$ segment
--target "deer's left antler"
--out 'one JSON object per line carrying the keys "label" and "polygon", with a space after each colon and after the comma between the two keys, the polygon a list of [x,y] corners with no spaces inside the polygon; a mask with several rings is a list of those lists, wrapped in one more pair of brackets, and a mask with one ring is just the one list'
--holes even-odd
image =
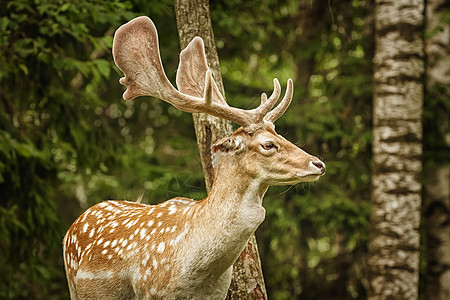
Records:
{"label": "deer's left antler", "polygon": [[115,33],[113,45],[113,55],[115,63],[126,75],[119,82],[127,87],[123,97],[127,101],[139,96],[151,96],[161,99],[186,112],[203,112],[232,121],[245,127],[264,122],[275,122],[285,111],[291,102],[293,93],[293,84],[291,79],[288,80],[286,94],[279,104],[272,110],[280,95],[281,89],[278,79],[274,79],[274,91],[268,99],[266,95],[262,93],[260,106],[251,110],[247,110],[231,107],[227,104],[217,87],[208,68],[202,39],[197,37],[181,52],[177,78],[177,85],[183,85],[190,94],[182,93],[173,87],[165,73],[160,56],[157,31],[152,21],[147,17],[138,17],[120,27]]}

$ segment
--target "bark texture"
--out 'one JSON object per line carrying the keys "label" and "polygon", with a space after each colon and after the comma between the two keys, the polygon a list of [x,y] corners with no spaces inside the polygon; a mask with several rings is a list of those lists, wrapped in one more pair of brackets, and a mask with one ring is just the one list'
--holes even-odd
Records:
{"label": "bark texture", "polygon": [[[426,175],[424,182],[425,186],[424,211],[427,239],[427,245],[426,256],[427,260],[426,291],[428,298],[439,300],[450,299],[450,173],[450,165],[448,161],[446,163],[431,166],[425,171]],[[433,35],[427,40],[425,49],[427,58],[426,73],[426,85],[428,96],[437,99],[450,96],[450,26],[446,24],[438,24],[443,12],[449,4],[447,0],[428,0],[426,10],[426,32]],[[450,147],[450,142],[448,138],[448,127],[449,121],[448,114],[439,131],[446,143],[447,148]],[[441,30],[437,30],[440,26]]]}
{"label": "bark texture", "polygon": [[375,17],[375,37],[376,47],[374,61],[374,99],[372,200],[371,222],[368,263],[370,287],[367,299],[418,299],[419,264],[421,191],[422,119],[424,59],[423,27],[424,23],[424,0],[376,0]]}
{"label": "bark texture", "polygon": [[[204,41],[206,54],[209,67],[220,90],[225,97],[218,56],[213,33],[209,9],[209,2],[206,0],[175,0],[175,11],[180,41],[180,46],[183,50],[195,36],[201,37]],[[229,299],[267,299],[263,275],[255,236],[253,233],[246,247],[236,262],[233,267],[233,277],[227,297]],[[211,152],[211,146],[220,139],[226,136],[231,135],[232,129],[230,122],[210,115],[199,113],[201,114],[193,114],[194,123],[205,179],[207,190],[210,191],[214,178],[216,164]]]}

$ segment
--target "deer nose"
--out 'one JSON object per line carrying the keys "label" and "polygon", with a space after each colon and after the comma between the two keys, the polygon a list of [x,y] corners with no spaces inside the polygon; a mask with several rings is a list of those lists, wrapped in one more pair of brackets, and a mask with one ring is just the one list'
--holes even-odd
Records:
{"label": "deer nose", "polygon": [[326,170],[326,168],[325,164],[321,161],[313,161],[312,163],[316,168],[320,170],[321,174],[324,174]]}

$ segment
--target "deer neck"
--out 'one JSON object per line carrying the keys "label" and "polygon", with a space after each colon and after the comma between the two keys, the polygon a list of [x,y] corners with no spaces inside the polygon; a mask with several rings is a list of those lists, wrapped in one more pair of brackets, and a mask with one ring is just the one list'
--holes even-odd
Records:
{"label": "deer neck", "polygon": [[202,207],[195,216],[195,223],[200,225],[194,229],[192,238],[196,240],[194,244],[198,247],[195,257],[190,261],[185,262],[190,266],[194,266],[197,271],[195,276],[201,276],[198,274],[210,274],[214,277],[221,276],[234,262],[242,251],[251,235],[265,218],[265,210],[262,206],[262,199],[268,187],[263,185],[257,180],[242,172],[238,162],[226,156],[219,165],[214,184],[208,197],[202,201]]}
{"label": "deer neck", "polygon": [[213,186],[205,204],[205,208],[209,214],[215,215],[217,219],[222,219],[226,222],[232,221],[238,221],[239,218],[243,218],[242,223],[242,230],[250,230],[252,233],[264,219],[265,211],[262,205],[262,200],[269,186],[262,183],[256,178],[245,172],[238,158],[234,156],[224,156],[221,160],[217,169],[216,176]]}

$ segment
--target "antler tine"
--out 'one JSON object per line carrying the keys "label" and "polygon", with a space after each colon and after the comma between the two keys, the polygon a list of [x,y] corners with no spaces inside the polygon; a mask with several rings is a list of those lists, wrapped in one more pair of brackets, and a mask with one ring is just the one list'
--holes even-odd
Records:
{"label": "antler tine", "polygon": [[274,78],[273,82],[274,84],[274,89],[270,97],[267,100],[267,95],[264,93],[262,93],[261,98],[261,105],[253,111],[255,111],[255,119],[254,123],[260,123],[264,119],[267,114],[273,107],[278,100],[280,96],[281,92],[281,86],[277,78]]}
{"label": "antler tine", "polygon": [[264,117],[264,121],[267,121],[273,123],[279,118],[282,116],[289,106],[292,100],[293,94],[293,83],[292,79],[288,79],[287,84],[287,89],[284,97],[277,106]]}
{"label": "antler tine", "polygon": [[261,95],[261,105],[265,104],[269,99],[269,102],[273,102],[272,107],[271,107],[267,110],[270,110],[278,99],[280,95],[281,91],[281,87],[277,78],[275,78],[273,79],[274,85],[274,90],[272,94],[268,100],[267,95],[267,94],[263,92]]}
{"label": "antler tine", "polygon": [[263,92],[261,95],[261,105],[262,105],[268,100],[267,95],[267,94]]}
{"label": "antler tine", "polygon": [[213,80],[211,71],[209,70],[207,70],[205,74],[205,82],[204,97],[205,103],[207,106],[211,106],[213,99],[213,88],[212,84]]}

